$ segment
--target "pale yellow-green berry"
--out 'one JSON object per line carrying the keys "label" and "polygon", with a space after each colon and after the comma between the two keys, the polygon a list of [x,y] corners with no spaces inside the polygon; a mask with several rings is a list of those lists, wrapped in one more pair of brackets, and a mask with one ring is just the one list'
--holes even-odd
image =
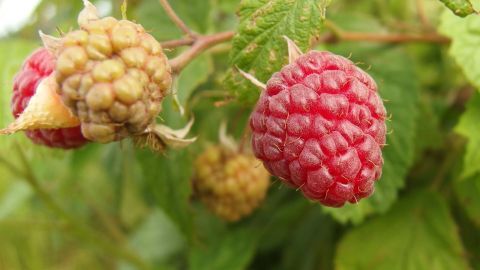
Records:
{"label": "pale yellow-green berry", "polygon": [[266,194],[269,184],[269,174],[255,157],[252,155],[237,153],[222,146],[210,146],[197,158],[194,165],[196,173],[193,182],[196,194],[200,199],[214,214],[227,221],[233,222],[251,214],[259,205],[263,200]]}
{"label": "pale yellow-green berry", "polygon": [[171,69],[159,43],[139,25],[127,20],[118,20],[111,17],[91,20],[86,23],[81,24],[81,29],[70,32],[61,39],[62,45],[57,53],[56,80],[60,86],[59,92],[64,102],[80,120],[83,135],[90,140],[103,143],[120,140],[126,137],[140,135],[154,121],[161,109],[161,101],[166,96],[171,85]]}

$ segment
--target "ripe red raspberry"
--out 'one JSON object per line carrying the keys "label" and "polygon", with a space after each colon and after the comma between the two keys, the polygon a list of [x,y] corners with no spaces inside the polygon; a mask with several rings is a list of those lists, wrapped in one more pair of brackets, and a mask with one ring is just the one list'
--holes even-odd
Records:
{"label": "ripe red raspberry", "polygon": [[261,159],[270,173],[280,178],[289,185],[300,189],[307,198],[318,201],[324,205],[335,207],[343,206],[345,202],[355,203],[373,193],[374,189],[374,182],[380,178],[383,164],[381,148],[385,145],[385,125],[386,111],[377,92],[377,86],[373,79],[348,59],[328,52],[310,51],[275,73],[268,82],[250,118],[250,125],[253,132],[252,143],[254,152],[257,158]]}
{"label": "ripe red raspberry", "polygon": [[[40,82],[51,74],[55,68],[55,58],[47,49],[41,48],[30,55],[25,61],[19,73],[15,76],[13,90],[13,96],[11,102],[12,115],[17,119],[27,106],[31,98],[34,94]],[[68,149],[82,147],[87,141],[82,135],[79,125],[78,127],[55,129],[40,129],[25,131],[27,137],[31,139],[34,143],[44,145],[51,147]]]}

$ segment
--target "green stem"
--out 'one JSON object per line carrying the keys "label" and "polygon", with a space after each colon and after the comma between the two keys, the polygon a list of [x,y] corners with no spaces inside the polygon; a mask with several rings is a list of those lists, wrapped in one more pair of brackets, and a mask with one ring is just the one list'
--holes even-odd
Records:
{"label": "green stem", "polygon": [[442,184],[448,176],[448,174],[451,170],[453,166],[457,163],[463,151],[464,144],[463,141],[456,137],[453,133],[447,140],[450,146],[446,153],[448,153],[444,158],[441,164],[439,165],[437,173],[433,179],[430,188],[432,190],[438,190],[441,188]]}

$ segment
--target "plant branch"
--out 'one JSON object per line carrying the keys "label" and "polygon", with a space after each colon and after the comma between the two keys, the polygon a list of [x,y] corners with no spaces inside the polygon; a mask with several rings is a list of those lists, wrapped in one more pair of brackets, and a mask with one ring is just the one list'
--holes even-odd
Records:
{"label": "plant branch", "polygon": [[[450,39],[435,32],[420,34],[405,34],[401,33],[391,34],[369,33],[361,32],[353,32],[345,31],[334,24],[330,21],[326,21],[325,26],[330,32],[326,34],[317,41],[317,43],[357,42],[359,41],[385,43],[392,43],[396,44],[403,43],[433,43],[446,44],[450,43]],[[170,60],[170,64],[174,73],[179,73],[187,64],[204,51],[216,45],[229,40],[233,38],[234,32],[229,31],[206,35],[202,35],[192,36],[180,39],[165,41],[161,43],[163,48],[171,49],[183,46],[191,46],[189,49],[178,56]]]}
{"label": "plant branch", "polygon": [[176,24],[178,28],[188,36],[191,37],[195,37],[197,34],[192,31],[175,12],[169,3],[168,0],[159,0],[160,3],[167,14],[172,21],[172,22]]}
{"label": "plant branch", "polygon": [[428,19],[427,15],[425,11],[425,5],[424,0],[416,0],[416,7],[418,16],[424,28],[428,29],[432,29],[432,27]]}
{"label": "plant branch", "polygon": [[451,171],[452,168],[459,159],[462,153],[464,145],[464,141],[458,138],[456,134],[450,134],[445,143],[448,145],[447,153],[444,158],[439,165],[437,172],[434,176],[430,186],[430,190],[439,190],[442,184],[446,179]]}
{"label": "plant branch", "polygon": [[330,21],[326,21],[325,24],[326,28],[332,32],[327,34],[319,40],[319,42],[332,43],[336,43],[342,41],[346,42],[359,41],[373,42],[386,43],[410,43],[414,42],[421,43],[435,43],[446,44],[450,43],[450,39],[444,36],[438,34],[434,32],[433,33],[415,34],[405,34],[401,33],[395,34],[380,34],[376,33],[354,32],[345,31],[334,24]]}
{"label": "plant branch", "polygon": [[207,49],[216,45],[223,42],[230,40],[234,36],[234,32],[230,31],[222,32],[210,35],[200,36],[196,37],[193,41],[191,48],[184,52],[178,56],[170,60],[170,64],[172,68],[173,73],[178,73],[189,63],[197,56]]}
{"label": "plant branch", "polygon": [[326,43],[353,42],[363,41],[367,42],[388,43],[433,43],[446,44],[450,43],[450,39],[446,37],[434,33],[422,34],[380,34],[372,33],[350,32],[343,32],[339,35],[331,34],[331,33],[324,36],[318,41]]}
{"label": "plant branch", "polygon": [[184,46],[188,46],[192,45],[195,41],[195,39],[189,38],[184,38],[182,39],[172,40],[161,42],[162,48],[166,49],[170,49],[179,47]]}

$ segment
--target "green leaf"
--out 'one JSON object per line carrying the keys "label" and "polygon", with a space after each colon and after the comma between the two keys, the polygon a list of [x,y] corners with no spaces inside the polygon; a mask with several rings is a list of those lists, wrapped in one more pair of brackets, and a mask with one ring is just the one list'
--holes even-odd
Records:
{"label": "green leaf", "polygon": [[[360,67],[367,71],[376,80],[380,95],[383,100],[388,114],[391,118],[387,123],[387,136],[386,145],[383,150],[384,165],[382,178],[375,184],[375,192],[370,198],[361,200],[358,204],[348,204],[341,208],[323,208],[327,212],[332,214],[334,218],[342,223],[351,222],[360,224],[366,217],[375,213],[385,213],[397,199],[398,190],[404,186],[406,176],[410,167],[413,163],[415,150],[416,121],[418,113],[419,91],[418,76],[412,67],[413,63],[403,48],[362,42],[346,43],[330,46],[326,49],[349,58]],[[376,18],[363,14],[359,15],[354,13],[344,12],[332,18],[338,26],[349,31],[372,32],[384,32],[383,28]]]}
{"label": "green leaf", "polygon": [[480,174],[476,174],[476,175],[460,181],[455,182],[455,193],[462,207],[473,222],[476,226],[480,228]]}
{"label": "green leaf", "polygon": [[234,270],[245,270],[253,257],[257,240],[258,233],[254,230],[242,227],[237,228],[221,232],[215,232],[208,237],[205,241],[196,245],[191,249],[189,259],[189,269],[194,270],[221,270],[225,269]]}
{"label": "green leaf", "polygon": [[[477,213],[469,213],[472,209],[466,210],[469,208],[468,204],[471,203],[478,205],[476,201],[475,203],[476,198],[469,198],[464,200],[457,190],[456,190],[458,201],[451,207],[451,211],[459,228],[459,233],[464,247],[467,252],[468,259],[473,269],[480,269],[480,250],[478,244],[480,241],[480,234],[478,233],[480,224],[478,218],[477,220],[471,219],[478,215],[478,211]],[[468,185],[464,185],[468,181],[458,181],[455,183],[457,187],[458,184],[463,185],[465,189],[469,188]],[[478,196],[478,193],[474,195],[474,196]],[[470,193],[472,194],[479,190]],[[475,180],[470,182],[476,182]],[[472,216],[469,214],[475,214]]]}
{"label": "green leaf", "polygon": [[178,85],[176,88],[181,105],[185,106],[187,101],[196,88],[207,80],[209,76],[213,71],[213,64],[210,55],[206,54],[202,54],[194,60],[179,74],[178,79]]}
{"label": "green leaf", "polygon": [[[279,183],[277,185],[272,184],[266,200],[262,205],[256,214],[255,223],[257,226],[262,227],[261,239],[260,239],[258,248],[260,252],[265,253],[271,252],[285,247],[285,243],[291,240],[292,229],[304,220],[306,214],[311,208],[315,208],[318,213],[318,205],[310,202],[293,190],[289,189],[285,187],[281,188],[276,186],[283,184]],[[282,223],[282,227],[278,225]]]}
{"label": "green leaf", "polygon": [[159,207],[173,220],[189,240],[192,234],[192,218],[190,212],[189,200],[191,192],[191,187],[190,182],[192,170],[192,155],[186,149],[179,151],[170,151],[161,156],[148,150],[137,150],[137,158],[140,163],[145,183],[145,193],[151,195]]}
{"label": "green leaf", "polygon": [[334,249],[336,243],[335,238],[335,224],[332,218],[321,213],[317,206],[307,213],[305,218],[291,231],[283,252],[281,268],[286,270],[291,269],[303,270],[326,269],[332,269]]}
{"label": "green leaf", "polygon": [[[439,125],[440,115],[433,111],[433,104],[431,100],[426,97],[424,94],[420,99],[419,110],[419,114],[417,118],[417,123],[416,144],[416,160],[423,157],[422,154],[424,150],[429,149],[438,149],[442,146],[444,135],[441,130]],[[425,121],[425,119],[429,119],[429,121]]]}
{"label": "green leaf", "polygon": [[358,45],[342,47],[334,47],[333,50],[344,55],[351,53],[354,62],[364,61],[371,68],[367,71],[376,81],[387,112],[391,116],[391,120],[387,122],[387,144],[383,151],[384,164],[382,178],[376,183],[374,195],[368,199],[361,200],[358,204],[349,204],[339,209],[335,208],[324,208],[327,212],[331,213],[336,219],[342,222],[352,221],[357,224],[370,214],[387,211],[397,198],[398,190],[404,186],[405,178],[414,159],[415,147],[414,139],[416,134],[416,120],[418,112],[418,98],[419,86],[417,80],[417,76],[411,68],[412,62],[402,48],[381,47],[375,46],[369,49],[365,48],[361,49]]}
{"label": "green leaf", "polygon": [[[238,34],[234,37],[230,60],[232,67],[237,67],[253,75],[264,83],[275,72],[281,69],[287,60],[287,46],[283,36],[285,35],[294,40],[301,49],[307,49],[312,39],[319,35],[322,22],[321,16],[326,6],[325,1],[307,0],[245,0],[241,2],[239,13],[240,23],[238,30]],[[259,91],[256,87],[246,80],[236,71],[232,69],[227,76],[226,87],[236,95],[244,102],[254,103],[259,95]]]}
{"label": "green leaf", "polygon": [[129,241],[130,246],[139,254],[144,258],[151,261],[164,261],[169,257],[178,252],[183,248],[185,241],[181,233],[175,225],[161,209],[154,209],[147,218],[133,234]]}
{"label": "green leaf", "polygon": [[348,232],[339,244],[335,261],[337,270],[350,269],[361,270],[365,269],[372,270],[381,269],[400,270],[427,270],[432,269],[441,270],[458,269],[456,270],[470,269],[465,257],[465,251],[461,244],[455,223],[449,212],[447,204],[438,194],[422,191],[405,197],[394,206],[386,215],[377,217]]}
{"label": "green leaf", "polygon": [[473,85],[480,89],[480,67],[478,64],[480,61],[480,53],[478,49],[478,45],[480,42],[480,16],[471,16],[464,18],[460,18],[446,11],[441,18],[441,23],[439,27],[439,32],[452,39],[451,45],[449,51],[450,55],[454,58],[456,62],[460,67],[467,78]]}
{"label": "green leaf", "polygon": [[469,140],[466,147],[466,152],[464,158],[463,170],[461,176],[462,178],[466,178],[474,175],[475,173],[480,172],[480,122],[478,121],[480,113],[480,94],[476,93],[473,98],[470,99],[466,107],[466,110],[461,117],[458,124],[455,128],[455,131],[464,136]]}
{"label": "green leaf", "polygon": [[439,0],[447,7],[456,15],[462,17],[468,16],[469,15],[475,13],[475,11],[472,4],[469,0]]}
{"label": "green leaf", "polygon": [[5,220],[8,216],[14,212],[18,212],[18,210],[21,206],[25,204],[26,201],[32,197],[33,193],[31,188],[27,184],[23,182],[18,181],[11,184],[8,190],[0,199],[0,220]]}
{"label": "green leaf", "polygon": [[237,9],[239,5],[240,1],[241,0],[214,0],[215,5],[218,5],[220,10],[226,13],[234,13]]}

